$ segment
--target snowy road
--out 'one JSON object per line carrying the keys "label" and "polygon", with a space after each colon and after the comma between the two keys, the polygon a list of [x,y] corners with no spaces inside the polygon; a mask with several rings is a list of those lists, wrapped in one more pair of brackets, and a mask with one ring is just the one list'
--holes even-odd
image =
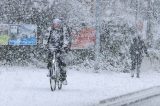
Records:
{"label": "snowy road", "polygon": [[160,96],[156,97],[154,97],[140,102],[139,102],[128,106],[160,106]]}
{"label": "snowy road", "polygon": [[39,69],[30,67],[26,68],[20,67],[12,67],[8,68],[4,67],[1,67],[0,74],[0,106],[92,106],[99,103],[101,100],[114,97],[120,95],[125,94],[139,90],[147,88],[158,85],[160,85],[160,74],[156,73],[148,74],[148,71],[147,73],[143,73],[140,79],[133,78],[130,78],[130,74],[126,73],[127,74],[121,73],[110,72],[100,73],[95,73],[75,71],[75,69],[71,69],[68,73],[68,85],[63,87],[64,88],[60,91],[51,92],[50,90],[49,83],[49,79],[46,77],[47,71],[46,69]]}
{"label": "snowy road", "polygon": [[50,91],[49,80],[46,76],[47,74],[47,70],[41,69],[40,70],[35,68],[20,68],[16,67],[18,68],[3,68],[3,70],[0,75],[0,89],[1,87],[0,94],[0,106],[79,106],[89,106],[96,102],[95,100],[100,101],[96,99],[101,97],[100,96],[105,92],[101,91],[97,91],[99,89],[103,90],[101,86],[105,83],[102,79],[101,81],[101,76],[106,77],[104,75],[92,74],[74,71],[68,72],[68,85],[63,87],[64,88],[60,91],[56,90],[58,91],[52,92]]}
{"label": "snowy road", "polygon": [[[93,90],[89,89],[87,84],[86,84],[87,86],[84,86],[84,83],[90,83],[91,83],[89,79],[85,76],[84,75],[85,79],[80,78],[80,76],[77,76],[77,74],[73,72],[72,74],[72,78],[68,77],[68,79],[69,85],[64,87],[61,91],[51,92],[49,86],[49,80],[46,76],[47,72],[46,70],[40,70],[35,69],[35,72],[30,69],[21,69],[21,72],[18,68],[13,70],[16,72],[7,71],[9,72],[2,72],[0,76],[0,89],[1,87],[0,94],[0,106],[77,106],[77,103],[82,106],[89,105],[90,97],[94,98],[95,95],[91,92],[94,92],[94,88]],[[90,95],[91,96],[86,96],[86,95]]]}

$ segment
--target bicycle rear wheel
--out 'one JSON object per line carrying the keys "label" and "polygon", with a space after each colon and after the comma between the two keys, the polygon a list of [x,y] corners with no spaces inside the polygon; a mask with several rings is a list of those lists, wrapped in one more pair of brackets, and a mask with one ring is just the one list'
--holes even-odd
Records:
{"label": "bicycle rear wheel", "polygon": [[62,88],[62,81],[59,81],[58,84],[58,89],[61,90]]}

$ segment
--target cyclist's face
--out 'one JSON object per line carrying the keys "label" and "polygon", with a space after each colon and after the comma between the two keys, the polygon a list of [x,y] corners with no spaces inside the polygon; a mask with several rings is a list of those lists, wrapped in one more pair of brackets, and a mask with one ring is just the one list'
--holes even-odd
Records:
{"label": "cyclist's face", "polygon": [[52,27],[56,29],[60,28],[62,26],[58,23],[54,23]]}

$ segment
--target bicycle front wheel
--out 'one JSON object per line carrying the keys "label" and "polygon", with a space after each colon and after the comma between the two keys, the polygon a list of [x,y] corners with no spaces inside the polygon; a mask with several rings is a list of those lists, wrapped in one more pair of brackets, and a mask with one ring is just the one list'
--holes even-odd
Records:
{"label": "bicycle front wheel", "polygon": [[55,91],[56,89],[56,80],[52,78],[50,78],[50,85],[51,91]]}

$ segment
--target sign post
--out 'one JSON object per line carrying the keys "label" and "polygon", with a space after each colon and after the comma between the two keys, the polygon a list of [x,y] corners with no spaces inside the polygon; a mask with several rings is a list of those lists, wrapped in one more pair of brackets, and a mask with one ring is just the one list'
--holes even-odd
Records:
{"label": "sign post", "polygon": [[95,53],[95,68],[94,66],[95,72],[99,72],[97,70],[100,68],[99,65],[100,49],[100,31],[99,33],[100,29],[100,0],[96,0],[96,17],[95,15],[96,19],[96,40]]}

